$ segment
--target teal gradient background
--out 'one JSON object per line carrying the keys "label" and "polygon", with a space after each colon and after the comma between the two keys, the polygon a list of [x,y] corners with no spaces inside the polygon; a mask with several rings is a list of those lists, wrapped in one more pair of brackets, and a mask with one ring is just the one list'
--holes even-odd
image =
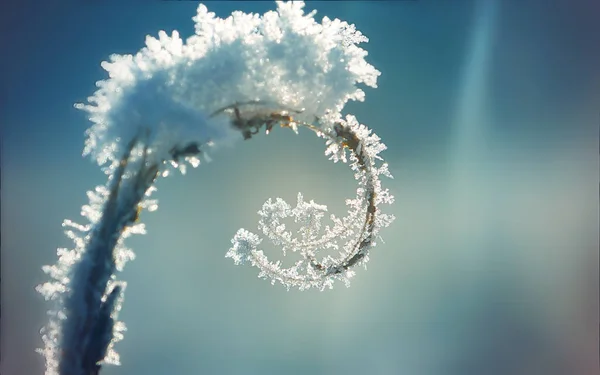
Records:
{"label": "teal gradient background", "polygon": [[[468,1],[423,0],[387,2],[309,2],[305,9],[349,21],[370,38],[368,60],[382,72],[378,89],[368,89],[365,103],[350,103],[346,109],[382,137],[389,149],[383,153],[396,179],[383,182],[397,198],[390,210],[398,219],[382,234],[385,241],[373,250],[368,270],[358,270],[350,289],[338,284],[332,291],[288,292],[256,278],[256,269],[236,266],[224,256],[238,227],[256,231],[257,211],[267,198],[280,196],[293,204],[298,190],[339,215],[355,187],[350,170],[325,160],[323,143],[306,132],[296,136],[284,129],[215,153],[211,164],[158,182],[159,211],[141,215],[149,234],[128,241],[138,256],[118,277],[128,282],[121,318],[129,329],[117,347],[123,366],[103,368],[102,374],[329,374],[420,375],[595,374],[598,369],[598,221],[600,65],[600,4],[594,0]],[[94,82],[106,77],[99,64],[112,53],[134,53],[142,47],[146,35],[176,29],[183,37],[192,36],[196,2],[14,2],[1,10],[0,109],[2,153],[2,283],[2,375],[43,374],[43,358],[33,351],[42,344],[39,334],[48,306],[33,288],[46,280],[40,266],[56,262],[55,248],[71,246],[60,225],[65,218],[78,220],[80,207],[87,202],[85,192],[106,181],[92,161],[81,157],[87,119],[72,106],[94,93]],[[207,7],[223,18],[234,10],[262,13],[276,6],[270,2],[208,2]]]}

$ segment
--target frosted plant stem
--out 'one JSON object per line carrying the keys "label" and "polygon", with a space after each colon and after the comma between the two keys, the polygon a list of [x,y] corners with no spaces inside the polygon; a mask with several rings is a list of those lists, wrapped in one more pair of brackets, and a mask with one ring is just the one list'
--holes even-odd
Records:
{"label": "frosted plant stem", "polygon": [[134,224],[138,215],[138,206],[158,175],[158,168],[156,164],[147,165],[146,158],[147,150],[144,146],[142,159],[133,167],[130,176],[125,176],[131,154],[138,141],[135,137],[128,145],[122,158],[110,181],[111,185],[101,218],[91,230],[87,243],[77,263],[73,265],[71,281],[63,301],[64,306],[58,323],[59,331],[51,337],[46,335],[45,340],[54,339],[54,345],[47,345],[45,353],[49,372],[52,373],[52,365],[56,365],[59,375],[82,375],[97,374],[100,369],[99,362],[104,359],[115,338],[114,332],[116,315],[120,307],[118,302],[125,284],[115,281],[116,261],[115,250],[126,228]]}
{"label": "frosted plant stem", "polygon": [[[102,364],[119,364],[119,357],[112,346],[122,339],[123,323],[117,320],[126,284],[116,279],[116,273],[135,255],[122,244],[131,233],[146,233],[137,219],[141,209],[156,210],[156,201],[148,199],[158,176],[167,177],[173,169],[185,174],[187,166],[194,168],[210,160],[207,147],[226,149],[243,139],[250,140],[264,127],[267,134],[277,125],[297,130],[306,126],[326,141],[325,155],[335,162],[341,161],[351,167],[358,185],[355,197],[346,200],[347,215],[340,218],[330,214],[331,225],[320,225],[328,207],[304,199],[300,192],[295,209],[280,198],[264,202],[257,229],[286,255],[286,250],[299,253],[302,259],[289,268],[281,268],[281,262],[271,262],[258,247],[263,238],[244,229],[237,232],[226,255],[237,264],[248,263],[259,268],[259,276],[289,287],[327,289],[337,280],[348,285],[355,269],[366,264],[381,230],[394,220],[394,216],[381,212],[381,204],[393,204],[393,195],[381,186],[380,176],[392,177],[379,153],[386,149],[380,138],[350,115],[343,116],[342,111],[347,101],[364,101],[365,93],[358,85],[377,87],[378,70],[366,61],[367,52],[358,45],[369,41],[355,26],[341,20],[325,17],[318,23],[313,12],[305,14],[303,1],[276,2],[276,10],[260,15],[234,12],[224,20],[200,3],[194,19],[196,33],[184,41],[177,32],[158,31],[158,38],[148,36],[144,47],[134,54],[113,55],[101,64],[109,76],[98,83],[96,92],[86,102],[74,105],[85,112],[93,125],[87,130],[83,156],[89,155],[109,177],[108,183],[88,193],[90,203],[82,207],[81,213],[90,223],[83,226],[65,219],[66,235],[74,241],[73,249],[58,249],[58,263],[42,268],[52,279],[36,288],[53,305],[46,328],[41,329],[47,375],[97,375]],[[291,217],[302,226],[296,236],[286,230],[282,220]],[[323,255],[329,250],[339,251],[338,255]]]}

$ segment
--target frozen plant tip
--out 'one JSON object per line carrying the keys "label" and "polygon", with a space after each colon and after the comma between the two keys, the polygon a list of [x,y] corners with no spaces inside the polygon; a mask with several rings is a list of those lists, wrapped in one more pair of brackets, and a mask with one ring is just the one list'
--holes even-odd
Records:
{"label": "frozen plant tip", "polygon": [[[349,280],[354,274],[352,268],[357,265],[365,265],[368,260],[368,250],[376,245],[376,239],[381,228],[388,226],[394,219],[393,215],[381,213],[378,206],[382,203],[393,204],[393,197],[388,190],[381,187],[380,174],[391,178],[386,162],[377,167],[375,160],[380,158],[378,154],[386,148],[379,138],[363,125],[359,124],[353,116],[347,116],[346,120],[338,122],[334,125],[332,130],[324,130],[315,125],[299,122],[294,125],[311,129],[319,136],[326,139],[327,148],[325,152],[335,162],[341,161],[348,162],[347,150],[350,151],[350,166],[354,171],[358,186],[355,198],[346,200],[349,210],[347,216],[340,219],[331,214],[332,227],[326,226],[321,237],[321,221],[327,210],[326,206],[317,204],[313,201],[305,202],[303,196],[299,193],[296,207],[292,208],[288,203],[278,197],[274,202],[270,199],[265,203],[260,211],[259,229],[269,238],[274,245],[281,247],[284,255],[287,251],[300,252],[302,259],[289,268],[283,268],[277,263],[270,262],[258,247],[262,240],[259,236],[241,228],[232,239],[233,246],[225,256],[232,258],[237,265],[249,262],[260,270],[259,277],[269,279],[274,283],[279,282],[288,288],[293,286],[303,290],[313,287],[320,289],[332,288],[334,280],[340,280],[349,286]],[[292,233],[286,230],[281,220],[292,216],[296,223],[300,223],[299,237],[293,237]],[[340,249],[338,258],[327,256],[318,261],[316,255],[318,250]]]}
{"label": "frozen plant tip", "polygon": [[[113,55],[102,65],[110,77],[97,83],[98,89],[86,104],[80,102],[74,106],[87,113],[93,125],[87,130],[83,154],[91,156],[108,176],[108,183],[89,193],[90,203],[81,209],[89,224],[83,226],[65,220],[66,234],[76,243],[73,250],[58,249],[58,264],[43,267],[52,280],[38,287],[38,291],[55,304],[48,325],[42,329],[47,375],[86,375],[99,373],[101,363],[119,364],[119,358],[112,345],[121,339],[125,327],[117,318],[126,284],[117,279],[117,273],[135,254],[122,243],[129,235],[146,231],[138,216],[143,209],[154,211],[158,203],[150,198],[156,178],[168,176],[173,170],[185,173],[188,166],[195,168],[210,160],[208,151],[234,146],[238,140],[249,140],[263,129],[267,135],[275,128],[308,129],[326,142],[325,154],[333,161],[347,163],[354,172],[358,185],[355,198],[345,200],[349,210],[345,217],[330,216],[331,225],[322,226],[328,207],[308,200],[299,192],[295,208],[279,198],[265,202],[259,213],[258,230],[282,251],[299,253],[302,258],[288,269],[269,260],[259,248],[263,238],[242,228],[237,232],[226,255],[237,264],[247,263],[259,268],[259,276],[282,284],[289,289],[330,288],[337,279],[348,285],[356,267],[367,263],[370,249],[376,244],[381,228],[388,226],[395,217],[381,212],[381,204],[393,204],[393,196],[381,186],[380,176],[392,177],[379,154],[386,148],[377,136],[351,116],[340,113],[348,100],[364,101],[364,93],[358,84],[375,87],[379,72],[364,60],[368,53],[357,45],[368,40],[352,24],[324,17],[320,23],[315,20],[315,12],[304,14],[304,2],[277,2],[277,9],[261,15],[236,12],[222,20],[200,3],[195,18],[195,35],[183,41],[175,30],[170,36],[163,31],[158,32],[158,39],[147,36],[146,46],[134,55]],[[302,226],[296,235],[287,230],[282,221],[290,216]],[[336,250],[340,256],[319,256],[322,250]]]}

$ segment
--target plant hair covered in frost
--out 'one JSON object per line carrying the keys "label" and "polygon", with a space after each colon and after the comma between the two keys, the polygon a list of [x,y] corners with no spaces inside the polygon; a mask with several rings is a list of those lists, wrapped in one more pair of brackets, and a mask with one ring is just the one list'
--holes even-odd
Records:
{"label": "plant hair covered in frost", "polygon": [[[49,313],[50,321],[42,330],[47,375],[80,375],[97,374],[104,363],[120,363],[113,344],[122,339],[125,325],[117,320],[126,283],[117,279],[117,274],[135,254],[124,245],[124,239],[133,234],[145,234],[145,227],[139,220],[140,210],[155,211],[158,203],[151,198],[156,179],[210,160],[209,155],[214,149],[232,147],[241,139],[250,139],[262,129],[268,134],[276,125],[294,130],[308,129],[325,141],[325,153],[332,161],[348,163],[358,183],[355,198],[345,200],[349,210],[345,217],[329,216],[331,225],[322,224],[328,208],[298,194],[296,208],[279,198],[266,201],[259,213],[258,230],[284,252],[298,252],[303,257],[289,269],[267,259],[259,247],[263,237],[241,228],[232,238],[232,247],[224,254],[236,264],[247,263],[259,268],[259,277],[303,290],[311,288],[329,289],[337,279],[348,285],[356,266],[365,265],[371,248],[378,242],[380,229],[389,225],[395,217],[381,212],[380,205],[393,203],[393,196],[381,186],[380,176],[392,177],[379,154],[386,148],[378,136],[351,115],[341,115],[348,100],[364,101],[364,94],[358,84],[375,87],[380,72],[364,60],[368,53],[357,45],[369,41],[352,24],[324,17],[320,23],[315,20],[315,11],[305,15],[303,2],[277,2],[277,9],[261,15],[237,12],[222,20],[201,3],[194,18],[196,34],[183,41],[176,31],[146,37],[146,46],[133,55],[113,55],[102,66],[110,77],[97,83],[98,90],[85,102],[74,106],[85,112],[92,124],[86,133],[83,155],[91,157],[108,176],[107,183],[88,193],[90,203],[82,208],[81,214],[89,222],[83,226],[66,219],[63,225],[75,245],[73,249],[58,249],[58,264],[42,268],[52,279],[36,289],[54,304]],[[287,230],[280,220],[291,217],[302,226],[296,235]],[[339,257],[319,257],[319,250],[339,250]]]}

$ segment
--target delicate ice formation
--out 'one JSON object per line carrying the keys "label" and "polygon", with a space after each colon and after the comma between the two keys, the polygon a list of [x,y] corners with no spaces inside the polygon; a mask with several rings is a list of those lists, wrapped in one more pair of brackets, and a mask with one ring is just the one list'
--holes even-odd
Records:
{"label": "delicate ice formation", "polygon": [[277,11],[269,11],[263,15],[234,12],[226,19],[218,18],[201,3],[194,18],[196,34],[184,42],[175,30],[170,37],[163,31],[159,32],[159,38],[146,37],[146,46],[134,55],[112,55],[110,61],[101,63],[111,78],[97,83],[99,90],[88,100],[90,104],[75,104],[88,113],[94,125],[88,130],[84,155],[90,155],[110,173],[123,153],[123,147],[141,128],[150,129],[153,142],[149,149],[157,158],[169,159],[166,152],[170,149],[157,144],[195,141],[202,144],[211,139],[215,144],[228,143],[240,136],[219,117],[209,118],[212,113],[218,109],[234,103],[255,100],[303,110],[296,119],[311,122],[318,116],[326,126],[341,118],[340,111],[348,100],[364,100],[364,92],[355,85],[360,82],[375,88],[379,72],[364,60],[367,52],[356,45],[367,40],[353,25],[324,17],[321,24],[314,19],[314,13],[304,15],[302,2],[277,2]]}
{"label": "delicate ice formation", "polygon": [[65,233],[74,241],[75,246],[72,250],[58,249],[59,260],[56,265],[42,267],[52,280],[36,287],[39,293],[56,304],[49,312],[50,323],[40,331],[46,348],[39,350],[46,357],[46,374],[91,374],[98,370],[97,362],[119,364],[119,357],[113,348],[114,343],[120,340],[125,327],[123,323],[116,320],[122,301],[122,293],[127,283],[116,280],[115,273],[122,268],[127,260],[133,259],[133,252],[124,246],[123,240],[133,233],[145,233],[145,228],[138,220],[139,211],[143,208],[153,209],[156,203],[145,198],[151,193],[153,184],[159,171],[157,164],[148,163],[147,148],[141,149],[142,157],[132,163],[131,155],[139,139],[135,138],[129,142],[112,178],[105,187],[99,187],[93,192],[87,192],[91,203],[82,208],[82,215],[88,218],[90,224],[83,226],[67,220],[62,225],[68,228]]}
{"label": "delicate ice formation", "polygon": [[[283,284],[289,290],[292,286],[304,290],[313,287],[322,290],[333,287],[335,279],[343,281],[348,287],[349,280],[354,274],[353,267],[367,264],[369,249],[375,245],[380,229],[387,226],[394,220],[394,216],[381,213],[379,204],[392,204],[394,199],[387,189],[381,187],[380,175],[391,178],[387,164],[377,165],[376,159],[381,159],[378,154],[386,148],[378,136],[374,134],[365,126],[359,124],[353,116],[347,116],[346,120],[336,123],[331,131],[312,128],[320,137],[327,139],[327,148],[325,152],[335,162],[342,161],[347,163],[346,150],[350,151],[350,166],[354,171],[358,186],[355,198],[346,200],[349,210],[347,216],[340,219],[331,214],[332,227],[327,226],[321,231],[321,222],[327,210],[326,206],[317,204],[313,201],[307,202],[299,192],[296,208],[292,207],[282,199],[268,200],[259,212],[260,217],[259,228],[275,245],[281,247],[284,255],[289,251],[299,252],[303,258],[290,268],[281,268],[280,262],[271,263],[258,247],[262,241],[261,237],[241,228],[232,239],[233,246],[226,255],[234,260],[237,265],[249,262],[260,269],[259,277]],[[280,220],[292,216],[300,225],[299,238],[292,235]],[[340,250],[338,259],[327,255],[321,261],[317,259],[318,250],[331,249]]]}
{"label": "delicate ice formation", "polygon": [[[126,328],[117,319],[125,283],[116,279],[116,274],[134,254],[122,244],[130,234],[146,233],[137,216],[142,209],[156,210],[157,202],[149,199],[156,179],[169,173],[169,165],[184,171],[186,165],[197,167],[211,145],[231,145],[237,139],[249,139],[264,127],[268,133],[276,125],[293,128],[306,127],[326,140],[326,154],[335,162],[349,162],[359,184],[355,199],[347,199],[348,215],[342,219],[331,216],[333,226],[320,226],[328,207],[308,201],[300,194],[295,209],[280,199],[266,201],[260,213],[259,230],[284,251],[300,252],[302,259],[291,268],[285,269],[267,259],[259,248],[261,237],[243,229],[238,231],[227,254],[237,264],[248,262],[260,269],[260,276],[290,287],[323,289],[332,287],[334,280],[348,281],[353,274],[352,267],[367,263],[369,249],[375,245],[380,229],[390,224],[394,217],[380,212],[380,203],[393,203],[393,197],[381,186],[380,175],[391,177],[385,163],[376,163],[385,147],[376,135],[350,115],[342,118],[341,111],[348,100],[364,100],[364,92],[355,85],[362,83],[375,88],[379,72],[364,60],[367,53],[356,45],[368,40],[351,25],[339,20],[314,20],[314,13],[303,14],[303,2],[285,3],[277,2],[277,10],[260,15],[235,12],[226,19],[219,19],[201,4],[195,17],[196,34],[183,42],[175,30],[170,37],[161,30],[158,39],[148,36],[145,47],[134,55],[113,55],[110,62],[102,62],[110,77],[97,83],[99,88],[86,104],[78,103],[76,107],[88,113],[93,124],[86,132],[84,155],[90,155],[109,176],[107,184],[88,194],[91,203],[82,208],[82,214],[90,223],[84,226],[65,220],[66,233],[75,243],[74,250],[58,249],[58,264],[43,269],[53,280],[37,287],[38,291],[56,304],[50,312],[50,323],[42,330],[48,375],[97,373],[100,363],[118,363],[120,359],[112,347]],[[289,215],[302,225],[298,238],[286,231],[280,221]],[[318,257],[318,250],[339,249],[339,257]]]}

